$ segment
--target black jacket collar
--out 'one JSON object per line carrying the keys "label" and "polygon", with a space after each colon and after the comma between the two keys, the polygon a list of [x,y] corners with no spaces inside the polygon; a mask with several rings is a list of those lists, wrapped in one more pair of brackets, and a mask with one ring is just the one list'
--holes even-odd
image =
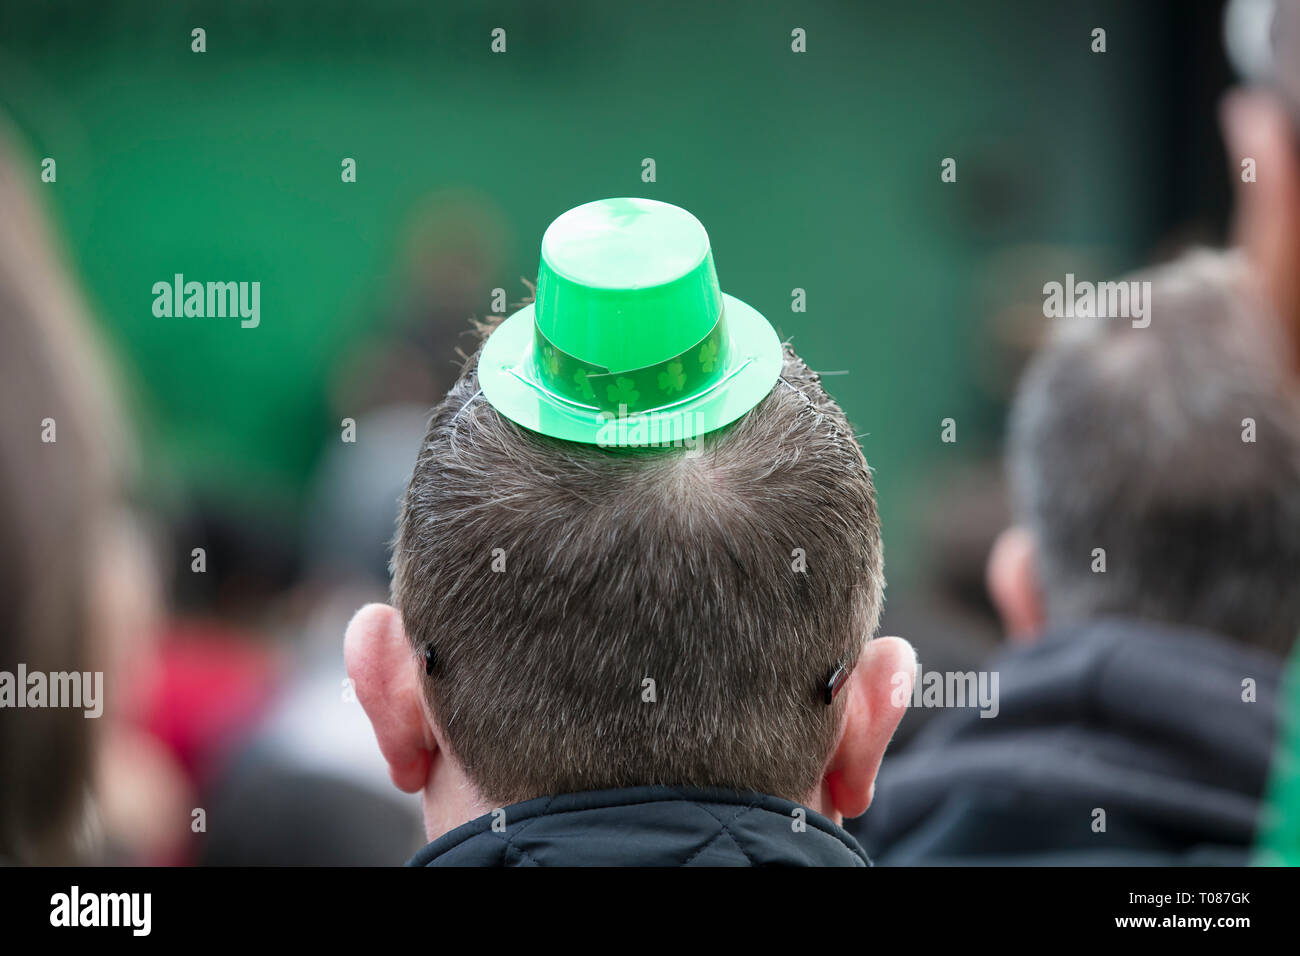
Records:
{"label": "black jacket collar", "polygon": [[526,801],[480,817],[451,831],[419,851],[407,865],[416,866],[870,866],[866,854],[852,836],[816,812],[786,800],[754,793],[649,786],[559,795]]}

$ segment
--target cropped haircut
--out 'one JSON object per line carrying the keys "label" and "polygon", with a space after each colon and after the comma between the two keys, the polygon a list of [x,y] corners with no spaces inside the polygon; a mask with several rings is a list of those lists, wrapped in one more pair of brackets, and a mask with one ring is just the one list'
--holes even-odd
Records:
{"label": "cropped haircut", "polygon": [[750,790],[801,800],[817,790],[843,718],[842,697],[827,707],[823,689],[837,664],[853,665],[877,625],[883,592],[881,536],[872,477],[847,419],[806,364],[787,348],[780,379],[766,398],[740,420],[685,447],[619,449],[565,442],[531,432],[502,417],[481,396],[473,356],[445,400],[435,408],[402,507],[393,562],[394,593],[413,651],[434,648],[436,667],[426,681],[427,701],[455,756],[483,797],[505,803],[556,793],[657,784]]}

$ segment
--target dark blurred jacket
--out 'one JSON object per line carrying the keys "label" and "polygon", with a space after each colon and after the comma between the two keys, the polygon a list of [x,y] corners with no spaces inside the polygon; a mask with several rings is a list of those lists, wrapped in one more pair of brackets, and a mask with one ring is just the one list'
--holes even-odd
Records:
{"label": "dark blurred jacket", "polygon": [[[1027,865],[1082,864],[1114,865],[1237,864],[1246,862],[1275,736],[1277,697],[1283,662],[1270,654],[1200,632],[1174,630],[1149,623],[1109,619],[1057,631],[1035,645],[1006,654],[991,665],[1000,675],[1000,712],[986,719],[973,710],[954,711],[929,725],[901,758],[885,759],[871,810],[846,825],[880,865],[946,864]],[[1254,703],[1243,700],[1246,679],[1254,681]],[[1096,831],[1097,809],[1104,811],[1105,832]]]}

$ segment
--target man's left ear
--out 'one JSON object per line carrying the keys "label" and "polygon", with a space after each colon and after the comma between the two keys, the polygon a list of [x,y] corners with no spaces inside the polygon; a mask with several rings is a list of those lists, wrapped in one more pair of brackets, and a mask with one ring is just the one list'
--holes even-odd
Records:
{"label": "man's left ear", "polygon": [[346,668],[358,698],[371,723],[394,784],[403,791],[414,793],[424,788],[438,743],[426,718],[421,689],[414,657],[397,610],[387,604],[369,604],[359,610],[348,625],[344,647]]}
{"label": "man's left ear", "polygon": [[911,699],[917,664],[915,652],[908,642],[898,637],[879,637],[867,643],[842,693],[847,699],[843,731],[827,768],[825,782],[835,812],[849,818],[858,816],[868,809],[874,794],[874,784],[885,750]]}

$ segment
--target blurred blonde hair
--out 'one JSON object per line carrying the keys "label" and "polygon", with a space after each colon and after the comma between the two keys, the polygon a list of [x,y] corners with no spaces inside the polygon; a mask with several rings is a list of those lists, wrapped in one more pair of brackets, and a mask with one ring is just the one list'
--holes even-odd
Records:
{"label": "blurred blonde hair", "polygon": [[[28,184],[39,182],[39,164],[20,155],[8,127],[0,120],[0,301],[0,591],[0,669],[14,674],[20,662],[31,672],[102,670],[104,657],[92,636],[97,629],[96,564],[106,529],[120,516],[124,477],[133,455],[114,386],[82,303]],[[0,709],[0,859],[15,863],[76,862],[92,777],[95,722],[75,708]],[[41,440],[46,419],[54,420],[55,442]]]}

